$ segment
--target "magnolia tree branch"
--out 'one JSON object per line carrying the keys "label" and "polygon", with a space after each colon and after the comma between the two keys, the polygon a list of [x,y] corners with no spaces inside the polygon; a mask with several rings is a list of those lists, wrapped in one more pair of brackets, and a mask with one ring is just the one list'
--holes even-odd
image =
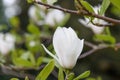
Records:
{"label": "magnolia tree branch", "polygon": [[35,3],[45,6],[45,7],[54,9],[61,10],[61,11],[73,14],[82,15],[86,16],[95,17],[109,22],[113,24],[120,24],[120,20],[115,19],[104,16],[99,15],[94,13],[89,12],[85,10],[84,9],[79,11],[75,10],[71,10],[59,7],[58,7],[44,3],[43,3],[39,1],[34,0],[34,4]]}
{"label": "magnolia tree branch", "polygon": [[101,49],[108,48],[110,46],[104,45],[100,46],[95,47],[97,48],[92,48],[92,49],[86,52],[79,56],[79,60],[80,59],[84,58],[88,56]]}
{"label": "magnolia tree branch", "polygon": [[10,75],[15,76],[21,78],[25,78],[26,76],[31,80],[35,80],[35,76],[32,75],[24,72],[20,72],[12,69],[11,67],[3,65],[1,65],[0,68],[0,70],[1,68],[0,73],[7,75]]}
{"label": "magnolia tree branch", "polygon": [[[39,67],[38,69],[30,68],[20,68],[8,66],[2,64],[1,66],[0,64],[0,74],[3,75],[3,74],[8,75],[15,76],[21,78],[25,78],[26,76],[31,80],[35,80],[35,75],[29,74],[30,73],[25,73],[26,71],[31,70],[35,70],[39,71],[43,69],[45,66],[44,64]],[[56,71],[54,70],[53,69],[52,74],[56,79],[58,75]]]}
{"label": "magnolia tree branch", "polygon": [[[86,45],[92,48],[92,49],[86,52],[79,56],[79,60],[80,59],[84,58],[90,55],[99,50],[111,47],[110,45],[98,45],[98,46],[86,41],[85,40],[85,45]],[[120,49],[120,43],[116,43],[113,47],[117,50],[119,47]]]}

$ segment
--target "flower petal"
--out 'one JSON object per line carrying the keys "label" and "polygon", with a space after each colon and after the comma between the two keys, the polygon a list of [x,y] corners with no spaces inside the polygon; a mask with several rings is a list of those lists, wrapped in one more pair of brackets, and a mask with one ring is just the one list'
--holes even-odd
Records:
{"label": "flower petal", "polygon": [[69,69],[74,67],[74,66],[76,63],[77,59],[81,52],[83,48],[83,40],[80,40],[77,36],[77,35],[73,29],[69,27],[69,28],[62,27],[64,28],[58,27],[55,32],[53,38],[53,44],[54,48],[59,60],[60,65],[65,68],[69,68]]}

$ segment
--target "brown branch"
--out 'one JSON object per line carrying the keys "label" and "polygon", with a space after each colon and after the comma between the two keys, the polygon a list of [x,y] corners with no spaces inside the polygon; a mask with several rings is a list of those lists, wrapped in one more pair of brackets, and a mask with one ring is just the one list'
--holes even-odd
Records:
{"label": "brown branch", "polygon": [[104,45],[103,46],[99,46],[95,48],[93,48],[90,50],[86,52],[79,56],[79,60],[80,59],[84,58],[88,56],[101,49],[108,48],[110,46]]}
{"label": "brown branch", "polygon": [[106,45],[100,45],[98,46],[86,41],[85,40],[85,45],[86,45],[92,48],[92,49],[86,52],[79,56],[79,59],[81,59],[86,57],[90,55],[99,50],[104,49],[110,47],[114,47],[117,51],[120,47],[120,43],[116,43],[114,46]]}
{"label": "brown branch", "polygon": [[7,75],[10,75],[15,76],[21,78],[25,78],[27,75],[30,80],[35,80],[35,76],[32,75],[27,73],[16,71],[14,70],[10,67],[3,65],[1,65],[0,68],[1,68],[0,73]]}
{"label": "brown branch", "polygon": [[85,10],[78,11],[74,10],[71,10],[59,7],[54,6],[40,2],[41,1],[36,1],[34,0],[34,4],[35,3],[48,7],[46,8],[51,8],[63,11],[64,12],[75,14],[80,15],[84,15],[98,18],[109,22],[115,24],[120,24],[120,20],[113,19],[105,16],[103,16],[96,14],[88,12]]}
{"label": "brown branch", "polygon": [[83,42],[86,43],[84,44],[94,49],[95,48],[97,48],[97,45],[94,44],[87,41]]}

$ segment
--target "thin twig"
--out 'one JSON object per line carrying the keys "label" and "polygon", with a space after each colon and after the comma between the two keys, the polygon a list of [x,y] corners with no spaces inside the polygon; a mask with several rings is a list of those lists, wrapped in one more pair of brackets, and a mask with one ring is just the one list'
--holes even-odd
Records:
{"label": "thin twig", "polygon": [[27,75],[30,80],[35,80],[35,76],[32,75],[27,73],[16,71],[14,70],[10,67],[3,65],[0,66],[1,70],[0,72],[3,74],[15,76],[21,78],[25,78]]}
{"label": "thin twig", "polygon": [[[90,47],[92,48],[92,49],[86,52],[79,56],[79,60],[80,59],[84,58],[90,55],[99,50],[111,47],[110,45],[98,45],[98,46],[89,42],[85,41],[85,44]],[[119,47],[120,49],[120,43],[117,43],[113,46],[117,51]]]}
{"label": "thin twig", "polygon": [[97,48],[97,45],[91,43],[87,41],[85,41],[85,45],[86,45],[94,49],[95,48]]}
{"label": "thin twig", "polygon": [[63,8],[50,5],[49,4],[43,3],[39,1],[34,1],[34,3],[35,3],[48,7],[46,8],[51,8],[63,11],[69,13],[80,15],[82,15],[94,17],[107,21],[114,24],[120,24],[120,20],[115,19],[104,16],[103,16],[96,14],[88,12],[85,10],[77,11],[75,10],[71,10]]}
{"label": "thin twig", "polygon": [[88,56],[101,49],[107,48],[109,46],[99,46],[96,48],[94,48],[86,52],[79,56],[79,60],[80,59],[84,58]]}

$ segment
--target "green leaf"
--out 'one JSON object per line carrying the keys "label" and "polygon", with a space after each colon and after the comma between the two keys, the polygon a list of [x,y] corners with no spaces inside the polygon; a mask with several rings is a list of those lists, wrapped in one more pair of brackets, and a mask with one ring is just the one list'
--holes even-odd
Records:
{"label": "green leaf", "polygon": [[98,34],[94,36],[94,40],[99,41],[103,41],[107,42],[111,44],[115,44],[116,40],[113,36],[109,35],[102,35]]}
{"label": "green leaf", "polygon": [[90,77],[85,80],[97,80],[94,78]]}
{"label": "green leaf", "polygon": [[56,25],[58,26],[64,26],[66,24],[70,17],[70,14],[66,13],[64,18],[61,22]]}
{"label": "green leaf", "polygon": [[40,2],[47,3],[47,0],[40,0],[42,1]]}
{"label": "green leaf", "polygon": [[58,79],[59,80],[64,80],[64,75],[63,71],[61,67],[59,67]]}
{"label": "green leaf", "polygon": [[[87,1],[81,0],[80,0],[82,5],[90,12],[93,13],[95,13],[93,8]],[[86,16],[85,17],[90,19],[91,20],[95,19],[93,18],[95,17]]]}
{"label": "green leaf", "polygon": [[105,11],[106,11],[110,4],[110,0],[103,0],[99,14],[100,15],[104,15]]}
{"label": "green leaf", "polygon": [[112,7],[111,8],[111,12],[117,16],[119,16],[120,14],[120,10],[118,10],[118,8],[114,6]]}
{"label": "green leaf", "polygon": [[17,78],[12,78],[9,80],[20,80]]}
{"label": "green leaf", "polygon": [[58,1],[56,0],[40,0],[44,3],[46,3],[51,5],[55,3],[56,2]]}
{"label": "green leaf", "polygon": [[34,1],[32,0],[27,0],[28,3],[32,3]]}
{"label": "green leaf", "polygon": [[44,68],[38,75],[35,80],[46,80],[47,78],[50,74],[54,68],[55,61],[53,60],[51,60]]}
{"label": "green leaf", "polygon": [[14,64],[19,67],[32,67],[33,65],[30,61],[19,58],[15,58],[17,59],[14,59]]}
{"label": "green leaf", "polygon": [[103,79],[99,76],[98,75],[97,80],[101,80]]}
{"label": "green leaf", "polygon": [[74,80],[78,80],[86,78],[90,75],[90,71],[85,71],[85,72],[79,75],[78,77],[74,78]]}
{"label": "green leaf", "polygon": [[25,80],[29,80],[29,79],[26,75]]}
{"label": "green leaf", "polygon": [[81,0],[80,0],[83,6],[90,12],[94,13],[94,9],[92,7],[87,1]]}
{"label": "green leaf", "polygon": [[18,17],[11,17],[13,18],[9,18],[11,19],[9,20],[11,25],[16,28],[18,28],[20,24],[20,21]]}
{"label": "green leaf", "polygon": [[110,2],[120,10],[120,1],[118,0],[110,0]]}
{"label": "green leaf", "polygon": [[105,31],[107,35],[111,35],[111,33],[109,27],[107,27],[106,26]]}
{"label": "green leaf", "polygon": [[74,76],[75,76],[74,73],[70,73],[68,76],[67,74],[68,80],[73,80]]}
{"label": "green leaf", "polygon": [[33,24],[29,24],[27,28],[29,32],[33,33],[34,34],[39,35],[40,33],[40,31],[38,27]]}
{"label": "green leaf", "polygon": [[42,64],[43,58],[44,57],[39,57],[37,60],[36,65],[37,67],[40,66],[41,62]]}
{"label": "green leaf", "polygon": [[48,0],[50,1],[46,0],[49,1],[47,3],[52,5],[53,4],[58,1],[56,0]]}

